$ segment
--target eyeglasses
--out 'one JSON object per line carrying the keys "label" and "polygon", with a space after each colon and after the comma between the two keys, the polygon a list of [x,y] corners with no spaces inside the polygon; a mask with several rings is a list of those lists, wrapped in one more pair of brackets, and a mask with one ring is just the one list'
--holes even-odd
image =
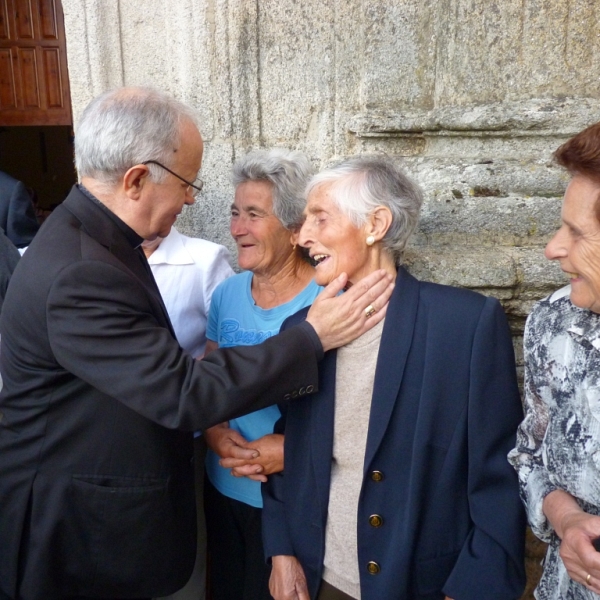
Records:
{"label": "eyeglasses", "polygon": [[204,184],[203,180],[197,179],[195,183],[190,182],[179,175],[164,165],[157,161],[153,160],[150,160],[139,163],[145,165],[150,164],[154,164],[162,168],[183,182],[187,184],[188,188],[185,192],[189,191],[190,187],[198,191],[196,192],[201,192]]}

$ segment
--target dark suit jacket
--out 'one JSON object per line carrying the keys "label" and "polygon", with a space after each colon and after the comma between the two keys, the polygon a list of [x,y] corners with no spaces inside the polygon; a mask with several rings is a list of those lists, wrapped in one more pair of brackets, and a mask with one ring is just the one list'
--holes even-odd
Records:
{"label": "dark suit jacket", "polygon": [[[515,474],[506,459],[522,417],[510,334],[499,302],[471,292],[417,281],[402,268],[386,316],[377,364],[358,512],[358,555],[362,600],[406,600],[443,598],[444,594],[457,600],[508,600],[520,597],[524,583],[523,555],[525,523]],[[263,530],[266,555],[295,555],[300,561],[307,577],[311,598],[315,598],[322,576],[333,441],[336,351],[327,353],[320,370],[320,392],[315,396],[289,404],[285,418],[285,470],[264,486]],[[370,526],[370,515],[380,515],[384,521],[380,527]],[[284,328],[303,319],[302,312],[285,321]],[[378,563],[379,573],[369,573],[368,562]]]}
{"label": "dark suit jacket", "polygon": [[36,218],[32,199],[24,184],[0,170],[0,226],[14,245],[19,248],[28,246],[39,229],[39,225]]}
{"label": "dark suit jacket", "polygon": [[8,286],[9,281],[16,266],[20,258],[20,254],[12,242],[7,237],[2,229],[0,227],[0,310],[1,312],[3,302]]}
{"label": "dark suit jacket", "polygon": [[318,350],[310,327],[295,329],[258,346],[216,351],[199,363],[177,346],[161,297],[145,261],[107,211],[76,188],[48,219],[14,271],[1,317],[2,345],[1,358],[4,387],[0,396],[0,590],[11,599],[50,600],[75,595],[94,597],[164,596],[183,586],[191,573],[195,556],[195,512],[192,459],[192,431],[262,407],[310,385],[316,387]]}

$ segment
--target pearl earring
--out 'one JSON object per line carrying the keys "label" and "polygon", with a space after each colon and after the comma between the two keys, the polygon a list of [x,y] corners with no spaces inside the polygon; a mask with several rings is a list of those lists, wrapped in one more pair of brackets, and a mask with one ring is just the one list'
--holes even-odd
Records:
{"label": "pearl earring", "polygon": [[368,246],[372,246],[375,242],[375,239],[373,235],[369,235],[366,239],[366,243]]}

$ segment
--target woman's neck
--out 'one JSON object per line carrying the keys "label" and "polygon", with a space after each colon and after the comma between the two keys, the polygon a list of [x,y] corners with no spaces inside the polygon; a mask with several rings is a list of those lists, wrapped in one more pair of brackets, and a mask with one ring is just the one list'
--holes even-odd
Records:
{"label": "woman's neck", "polygon": [[274,274],[254,272],[252,277],[251,290],[252,296],[257,306],[264,309],[274,308],[291,300],[307,286],[314,276],[314,268],[294,251],[282,266]]}
{"label": "woman's neck", "polygon": [[381,248],[381,246],[372,247],[369,258],[366,264],[350,278],[350,284],[353,285],[363,278],[377,270],[382,269],[391,274],[394,279],[397,277],[397,267],[395,261],[389,253]]}

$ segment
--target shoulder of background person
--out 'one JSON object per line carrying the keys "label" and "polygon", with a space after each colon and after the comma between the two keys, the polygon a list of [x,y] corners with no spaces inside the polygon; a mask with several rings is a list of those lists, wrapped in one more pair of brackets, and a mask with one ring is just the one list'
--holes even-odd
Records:
{"label": "shoulder of background person", "polygon": [[192,237],[182,234],[173,227],[170,235],[172,235],[181,243],[193,261],[200,267],[207,268],[218,263],[231,268],[232,260],[229,250],[225,246],[200,238]]}

